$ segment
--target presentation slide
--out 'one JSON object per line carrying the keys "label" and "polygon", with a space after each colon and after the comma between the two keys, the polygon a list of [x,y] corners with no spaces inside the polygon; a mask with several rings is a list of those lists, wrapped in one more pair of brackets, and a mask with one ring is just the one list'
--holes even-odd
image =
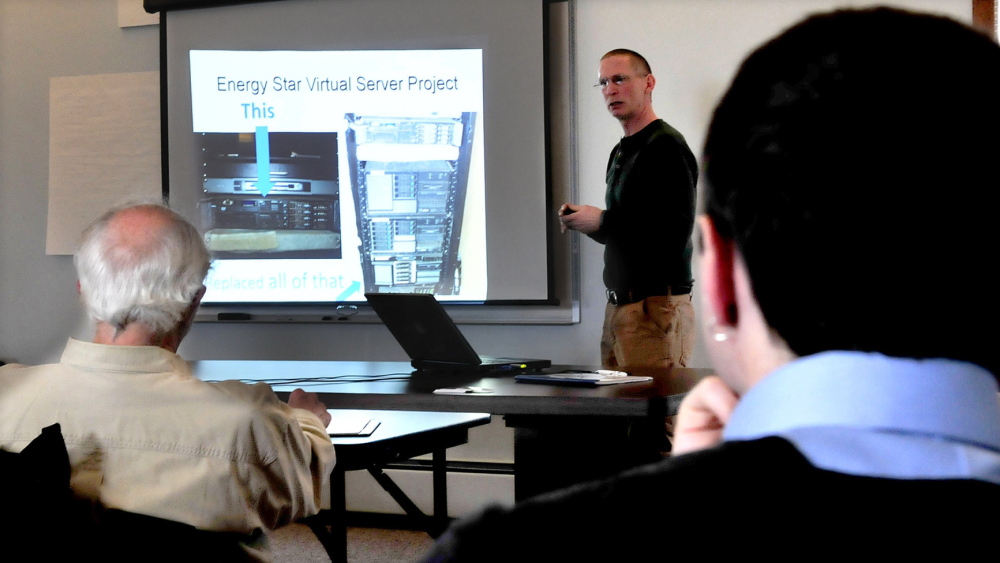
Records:
{"label": "presentation slide", "polygon": [[191,50],[190,55],[192,135],[200,159],[201,185],[191,185],[197,204],[200,228],[215,259],[207,283],[206,303],[286,303],[364,301],[364,292],[432,293],[442,300],[483,301],[487,296],[487,260],[483,93],[483,54],[481,48],[426,50],[259,51]]}

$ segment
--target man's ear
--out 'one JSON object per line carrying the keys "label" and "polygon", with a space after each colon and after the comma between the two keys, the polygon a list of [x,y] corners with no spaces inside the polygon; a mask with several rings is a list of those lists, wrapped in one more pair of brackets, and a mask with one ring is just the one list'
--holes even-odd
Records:
{"label": "man's ear", "polygon": [[175,340],[171,340],[171,346],[166,349],[176,352],[179,346],[181,341],[188,333],[194,321],[195,314],[206,291],[206,287],[202,285],[193,298],[188,308],[185,312],[179,324],[170,336]]}
{"label": "man's ear", "polygon": [[717,325],[724,326],[735,326],[738,319],[734,278],[734,270],[736,259],[735,242],[719,235],[712,219],[706,215],[700,215],[698,222],[702,249],[700,259],[701,281],[704,301]]}
{"label": "man's ear", "polygon": [[182,330],[185,330],[193,321],[195,314],[206,291],[206,287],[202,285],[190,302],[188,309],[185,312],[181,322]]}
{"label": "man's ear", "polygon": [[198,292],[196,294],[191,303],[190,309],[192,313],[198,308],[200,304],[202,299],[206,292],[206,286],[202,285]]}
{"label": "man's ear", "polygon": [[648,74],[646,77],[646,90],[645,90],[647,94],[651,93],[655,86],[656,80],[654,74]]}

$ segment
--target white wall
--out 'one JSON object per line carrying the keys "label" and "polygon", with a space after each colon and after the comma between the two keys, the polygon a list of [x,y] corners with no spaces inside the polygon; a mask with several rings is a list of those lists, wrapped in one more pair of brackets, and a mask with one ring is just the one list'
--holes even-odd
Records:
{"label": "white wall", "polygon": [[69,256],[45,256],[48,172],[48,97],[50,77],[157,70],[158,66],[158,28],[150,27],[121,30],[117,25],[117,0],[55,0],[40,2],[29,0],[0,0],[0,360],[35,363],[57,358],[68,336],[83,325],[76,303],[75,276]]}

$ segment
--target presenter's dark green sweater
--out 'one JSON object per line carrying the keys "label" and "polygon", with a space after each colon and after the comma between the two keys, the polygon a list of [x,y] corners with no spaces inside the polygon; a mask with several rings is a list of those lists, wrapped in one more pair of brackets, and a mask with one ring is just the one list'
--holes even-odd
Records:
{"label": "presenter's dark green sweater", "polygon": [[696,185],[698,172],[696,160],[681,133],[662,120],[656,120],[631,136],[623,137],[611,152],[607,169],[606,209],[602,217],[601,229],[590,237],[605,245],[605,261],[604,280],[608,288],[619,290],[635,290],[657,296],[665,286],[682,287],[691,285],[691,235],[694,222]]}

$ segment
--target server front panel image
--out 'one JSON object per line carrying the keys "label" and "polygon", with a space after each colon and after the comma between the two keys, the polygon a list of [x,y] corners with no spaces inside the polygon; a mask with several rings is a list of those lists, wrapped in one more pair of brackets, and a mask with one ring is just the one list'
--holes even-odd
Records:
{"label": "server front panel image", "polygon": [[338,164],[338,135],[334,133],[278,133],[268,133],[269,147],[267,189],[262,189],[255,135],[247,133],[204,133],[199,135],[203,172],[203,193],[199,205],[202,229],[209,248],[220,258],[342,258]]}
{"label": "server front panel image", "polygon": [[348,116],[347,148],[357,212],[358,230],[361,237],[361,258],[366,292],[431,293],[441,295],[459,294],[461,286],[461,258],[458,252],[465,201],[475,113],[463,113],[459,118],[440,118]]}

